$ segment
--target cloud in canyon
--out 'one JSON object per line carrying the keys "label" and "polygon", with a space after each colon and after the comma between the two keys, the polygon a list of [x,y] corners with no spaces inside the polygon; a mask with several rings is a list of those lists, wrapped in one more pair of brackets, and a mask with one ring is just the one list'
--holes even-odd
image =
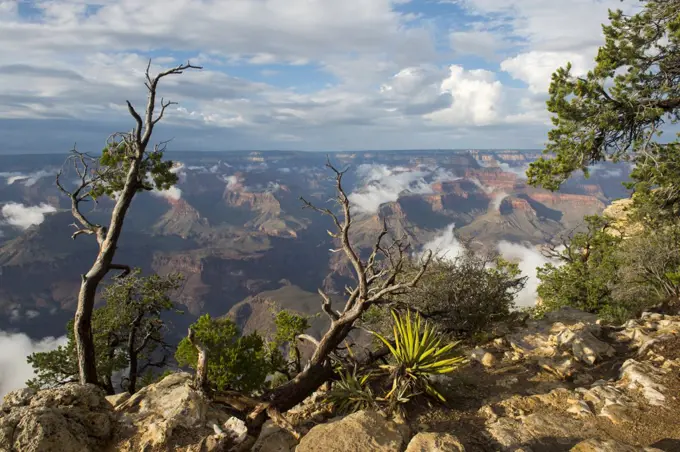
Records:
{"label": "cloud in canyon", "polygon": [[382,204],[396,201],[402,192],[406,191],[416,194],[422,194],[433,193],[431,185],[436,182],[459,179],[455,176],[439,167],[434,169],[421,166],[415,169],[402,167],[391,167],[381,164],[361,164],[357,169],[357,175],[361,182],[360,187],[349,195],[349,199],[358,212],[367,213],[376,213]]}
{"label": "cloud in canyon", "polygon": [[5,222],[11,225],[22,229],[26,229],[33,225],[39,225],[45,220],[45,214],[49,213],[56,212],[56,208],[50,205],[45,203],[35,206],[27,206],[21,203],[16,203],[12,202],[3,205],[0,209],[0,211]]}
{"label": "cloud in canyon", "polygon": [[0,331],[0,364],[0,399],[10,391],[24,387],[27,380],[34,377],[33,367],[26,362],[26,357],[35,352],[44,352],[54,350],[60,345],[66,345],[66,337],[55,338],[49,337],[39,340],[34,340],[22,333],[11,333]]}

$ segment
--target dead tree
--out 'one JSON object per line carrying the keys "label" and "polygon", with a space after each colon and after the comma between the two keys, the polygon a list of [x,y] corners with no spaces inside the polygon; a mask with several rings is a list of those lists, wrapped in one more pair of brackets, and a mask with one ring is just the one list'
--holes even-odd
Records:
{"label": "dead tree", "polygon": [[[155,125],[162,119],[167,108],[176,103],[162,100],[159,114],[155,116],[157,90],[159,82],[166,76],[180,74],[189,69],[202,69],[189,63],[183,64],[151,76],[150,61],[145,73],[148,98],[144,117],[127,101],[128,110],[136,124],[131,132],[112,134],[106,146],[112,161],[107,162],[74,150],[69,160],[79,177],[78,186],[70,192],[61,182],[62,170],[56,176],[56,185],[71,199],[71,211],[76,221],[73,239],[80,235],[94,235],[99,249],[96,258],[90,269],[82,275],[74,325],[75,341],[77,346],[79,382],[97,384],[97,376],[94,345],[91,328],[91,322],[96,292],[101,281],[111,270],[122,270],[124,276],[130,272],[129,266],[113,262],[127,211],[137,191],[152,189],[147,180],[147,171],[155,167],[166,171],[170,168],[160,160],[166,143],[155,145],[152,151],[147,151]],[[83,203],[94,202],[103,194],[109,194],[116,200],[108,225],[100,224],[90,220],[82,210]]]}
{"label": "dead tree", "polygon": [[[233,393],[217,395],[215,399],[242,411],[245,407],[249,412],[247,418],[248,428],[256,431],[268,417],[276,422],[286,424],[281,415],[305,399],[332,377],[333,373],[329,358],[335,353],[365,311],[373,305],[384,305],[392,302],[394,296],[404,293],[416,285],[426,271],[431,259],[430,251],[424,256],[419,272],[409,280],[403,280],[403,271],[408,258],[408,244],[403,240],[387,240],[388,230],[386,221],[377,236],[370,254],[366,260],[362,259],[349,237],[352,224],[352,216],[350,202],[342,184],[343,175],[346,171],[339,171],[329,162],[325,165],[334,173],[337,193],[336,201],[341,212],[339,216],[332,209],[318,207],[303,198],[304,207],[312,209],[331,218],[337,231],[328,233],[340,243],[340,248],[351,263],[356,281],[356,287],[346,287],[347,298],[343,309],[339,312],[333,309],[330,298],[323,290],[319,290],[322,301],[322,310],[330,318],[330,326],[320,339],[311,341],[315,346],[315,351],[303,370],[291,380],[267,393],[257,402],[250,398]],[[310,339],[303,334],[301,339]]]}

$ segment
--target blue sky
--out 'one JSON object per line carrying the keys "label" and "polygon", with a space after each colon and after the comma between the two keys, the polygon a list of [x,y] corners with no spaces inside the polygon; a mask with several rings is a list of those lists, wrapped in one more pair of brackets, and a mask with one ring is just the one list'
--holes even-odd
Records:
{"label": "blue sky", "polygon": [[290,149],[311,150],[441,148],[540,148],[545,140],[550,119],[544,107],[551,72],[571,60],[577,73],[587,71],[601,42],[601,23],[606,21],[608,8],[634,9],[636,1],[605,0],[301,0],[0,0],[0,135],[4,136],[1,152],[63,152],[76,142],[85,147],[101,148],[108,133],[132,127],[123,104],[126,99],[142,107],[145,96],[142,75],[148,58],[152,58],[154,71],[189,59],[205,70],[176,77],[161,86],[161,95],[179,102],[159,132],[159,139],[173,137],[172,149]]}

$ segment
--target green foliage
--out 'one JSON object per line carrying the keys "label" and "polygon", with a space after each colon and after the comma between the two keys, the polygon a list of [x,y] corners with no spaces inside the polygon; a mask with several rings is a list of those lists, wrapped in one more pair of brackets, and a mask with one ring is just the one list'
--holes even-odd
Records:
{"label": "green foliage", "polygon": [[370,386],[368,381],[374,376],[370,373],[360,375],[355,368],[351,371],[338,371],[340,379],[333,384],[333,388],[329,391],[327,400],[331,403],[339,413],[344,414],[367,409],[376,406],[376,399]]}
{"label": "green foliage", "polygon": [[538,270],[538,276],[541,281],[537,291],[543,302],[542,309],[553,310],[566,305],[597,314],[608,322],[619,324],[637,315],[650,306],[665,303],[675,303],[680,297],[680,228],[675,223],[663,222],[636,229],[631,236],[623,236],[620,231],[613,230],[608,219],[601,217],[587,217],[588,230],[573,236],[556,256],[561,260],[562,266],[549,264]]}
{"label": "green foliage", "polygon": [[598,51],[595,68],[582,77],[572,76],[570,64],[557,70],[552,77],[547,104],[554,126],[544,153],[552,155],[532,163],[527,173],[530,183],[555,190],[576,170],[581,170],[588,176],[587,166],[598,161],[632,161],[635,165],[632,176],[634,189],[646,201],[677,213],[680,193],[676,188],[680,180],[680,155],[677,141],[664,143],[659,140],[660,131],[665,121],[677,122],[680,111],[680,55],[678,47],[680,43],[680,1],[646,0],[642,11],[627,17],[620,11],[610,11],[610,23],[602,27],[606,42]]}
{"label": "green foliage", "polygon": [[541,282],[537,291],[545,307],[550,310],[557,309],[564,306],[571,306],[587,312],[598,313],[613,303],[612,291],[619,265],[616,252],[618,243],[623,239],[609,233],[610,223],[606,218],[597,216],[586,217],[587,231],[575,234],[562,250],[557,252],[556,256],[562,265],[547,264],[538,270],[537,275]]}
{"label": "green foliage", "polygon": [[[432,262],[417,287],[397,299],[397,307],[401,309],[414,309],[421,313],[443,332],[461,338],[471,338],[486,330],[493,323],[508,318],[514,307],[514,299],[525,285],[526,277],[522,277],[518,265],[497,256],[476,254],[471,250],[467,250],[452,260],[437,259]],[[367,312],[364,321],[381,332],[391,328],[389,316],[384,309],[374,308]],[[417,268],[406,270],[406,278],[410,277]]]}
{"label": "green foliage", "polygon": [[[208,350],[208,380],[211,386],[218,390],[234,390],[246,392],[252,392],[264,388],[267,375],[273,371],[270,351],[262,337],[256,332],[243,336],[234,322],[228,318],[221,318],[213,319],[207,314],[200,317],[191,327],[195,331],[196,339],[202,343]],[[188,366],[195,369],[198,357],[196,349],[191,345],[188,338],[184,338],[178,345],[175,357],[180,366]]]}
{"label": "green foliage", "polygon": [[[166,327],[161,317],[164,312],[174,308],[169,294],[180,286],[182,277],[178,275],[141,277],[138,268],[127,277],[115,280],[104,289],[102,296],[104,304],[93,312],[92,330],[95,347],[97,372],[102,386],[110,393],[116,392],[111,380],[113,374],[124,370],[130,366],[131,359],[138,361],[137,372],[133,374],[129,371],[124,379],[125,389],[136,386],[133,381],[144,372],[158,364],[164,364],[163,360],[154,360],[154,355],[161,359],[164,354],[163,333]],[[31,387],[38,388],[53,387],[75,379],[78,373],[76,348],[73,329],[73,319],[67,324],[67,344],[49,352],[37,352],[26,358],[36,373],[36,377],[26,383]]]}
{"label": "green foliage", "polygon": [[445,401],[444,397],[435,389],[430,380],[430,376],[450,373],[457,369],[464,359],[458,355],[455,349],[457,342],[442,345],[443,338],[435,328],[428,322],[423,322],[418,314],[412,316],[410,310],[403,316],[393,310],[392,314],[394,322],[393,328],[394,344],[384,336],[378,333],[374,333],[378,338],[390,351],[392,362],[379,367],[388,372],[391,380],[391,389],[383,398],[393,407],[407,402],[415,396],[424,393],[434,397],[441,401]]}
{"label": "green foliage", "polygon": [[[134,146],[127,139],[119,139],[107,144],[97,162],[96,175],[93,180],[90,194],[94,200],[104,195],[111,196],[123,189],[130,168],[136,158]],[[173,161],[163,159],[164,152],[158,148],[151,151],[147,151],[142,159],[136,183],[136,191],[166,190],[176,184],[179,176],[172,172]]]}
{"label": "green foliage", "polygon": [[622,241],[618,250],[618,257],[622,264],[617,275],[617,283],[614,290],[614,296],[621,302],[634,309],[639,311],[648,306],[670,301],[674,302],[680,298],[680,226],[672,224],[666,224],[656,228],[645,228],[639,233]]}
{"label": "green foliage", "polygon": [[310,326],[308,317],[300,315],[288,310],[281,310],[276,313],[274,321],[275,321],[276,330],[274,340],[275,343],[280,346],[286,344],[295,344],[297,336],[304,333]]}
{"label": "green foliage", "polygon": [[55,350],[48,352],[37,352],[32,354],[27,357],[27,362],[32,366],[36,376],[26,382],[27,386],[34,389],[39,389],[53,387],[72,381],[77,381],[77,356],[75,352],[75,344],[73,340],[73,321],[69,321],[68,326],[68,342],[66,346],[60,346]]}
{"label": "green foliage", "polygon": [[[289,367],[292,367],[293,372],[298,373],[302,370],[301,355],[298,345],[297,337],[305,332],[310,326],[309,321],[309,317],[297,314],[288,310],[281,310],[275,313],[274,321],[276,328],[274,338],[270,346],[272,350],[276,350],[272,356],[273,366],[282,371],[289,373]],[[291,362],[285,363],[281,361],[276,365],[277,358],[276,354],[282,347],[287,347],[290,361]]]}

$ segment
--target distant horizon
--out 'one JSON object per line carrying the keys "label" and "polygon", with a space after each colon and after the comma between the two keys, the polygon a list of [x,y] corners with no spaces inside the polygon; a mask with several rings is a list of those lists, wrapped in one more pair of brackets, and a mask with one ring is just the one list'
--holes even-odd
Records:
{"label": "distant horizon", "polygon": [[[472,151],[491,152],[511,151],[516,152],[543,152],[541,148],[471,148],[420,148],[398,149],[361,149],[339,150],[296,150],[274,149],[211,150],[186,149],[178,150],[166,150],[164,154],[183,153],[202,153],[211,154],[228,153],[232,154],[245,153],[286,153],[309,154],[330,154],[353,153],[390,152],[396,153],[405,152],[468,152]],[[11,151],[0,150],[0,157],[21,155],[24,156],[45,156],[68,155],[70,151],[41,152]]]}

